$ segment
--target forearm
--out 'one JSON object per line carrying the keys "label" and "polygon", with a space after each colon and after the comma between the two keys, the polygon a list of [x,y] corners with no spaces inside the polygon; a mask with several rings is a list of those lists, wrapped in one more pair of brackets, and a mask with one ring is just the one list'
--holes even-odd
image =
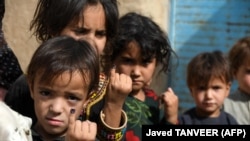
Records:
{"label": "forearm", "polygon": [[165,117],[165,120],[169,123],[173,124],[174,125],[178,124],[178,115],[176,115],[169,117]]}
{"label": "forearm", "polygon": [[105,104],[103,110],[104,116],[105,114],[104,120],[106,124],[114,128],[116,128],[121,127],[119,126],[123,123],[121,123],[122,109],[122,105],[116,104],[109,102],[105,102]]}

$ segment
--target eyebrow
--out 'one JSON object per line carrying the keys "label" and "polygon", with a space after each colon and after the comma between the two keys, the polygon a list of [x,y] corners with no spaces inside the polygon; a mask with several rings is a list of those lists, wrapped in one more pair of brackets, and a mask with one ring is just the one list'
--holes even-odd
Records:
{"label": "eyebrow", "polygon": [[78,97],[82,97],[88,94],[86,93],[82,93],[71,91],[65,91],[67,92],[63,92],[68,95],[73,95]]}

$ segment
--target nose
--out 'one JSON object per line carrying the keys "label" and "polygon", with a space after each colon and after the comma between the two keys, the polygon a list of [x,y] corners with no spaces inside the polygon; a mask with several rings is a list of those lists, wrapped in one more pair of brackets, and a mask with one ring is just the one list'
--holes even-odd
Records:
{"label": "nose", "polygon": [[138,65],[134,65],[134,67],[132,69],[131,75],[136,76],[140,76],[140,67]]}
{"label": "nose", "polygon": [[213,91],[209,89],[207,89],[206,92],[205,96],[208,98],[211,98],[212,96]]}
{"label": "nose", "polygon": [[91,32],[89,33],[82,37],[85,39],[85,40],[95,42],[95,34]]}
{"label": "nose", "polygon": [[60,100],[55,100],[53,101],[52,101],[49,107],[49,111],[53,112],[54,113],[61,113],[63,109],[63,106],[61,106],[65,104]]}

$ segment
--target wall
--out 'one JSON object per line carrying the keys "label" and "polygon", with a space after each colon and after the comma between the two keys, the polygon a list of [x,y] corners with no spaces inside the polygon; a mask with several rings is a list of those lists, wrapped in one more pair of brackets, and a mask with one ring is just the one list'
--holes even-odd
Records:
{"label": "wall", "polygon": [[8,43],[10,48],[12,48],[16,55],[18,59],[23,70],[25,71],[32,54],[38,45],[36,41],[29,31],[29,24],[32,18],[37,0],[5,0],[5,13],[3,21],[3,30],[5,34],[5,37]]}

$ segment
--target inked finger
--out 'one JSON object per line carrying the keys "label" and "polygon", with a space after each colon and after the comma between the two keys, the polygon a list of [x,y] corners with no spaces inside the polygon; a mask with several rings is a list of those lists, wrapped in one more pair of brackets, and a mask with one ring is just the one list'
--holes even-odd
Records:
{"label": "inked finger", "polygon": [[70,133],[74,132],[75,128],[75,122],[76,118],[75,109],[71,109],[70,111],[69,120],[69,124],[68,131],[72,132]]}

